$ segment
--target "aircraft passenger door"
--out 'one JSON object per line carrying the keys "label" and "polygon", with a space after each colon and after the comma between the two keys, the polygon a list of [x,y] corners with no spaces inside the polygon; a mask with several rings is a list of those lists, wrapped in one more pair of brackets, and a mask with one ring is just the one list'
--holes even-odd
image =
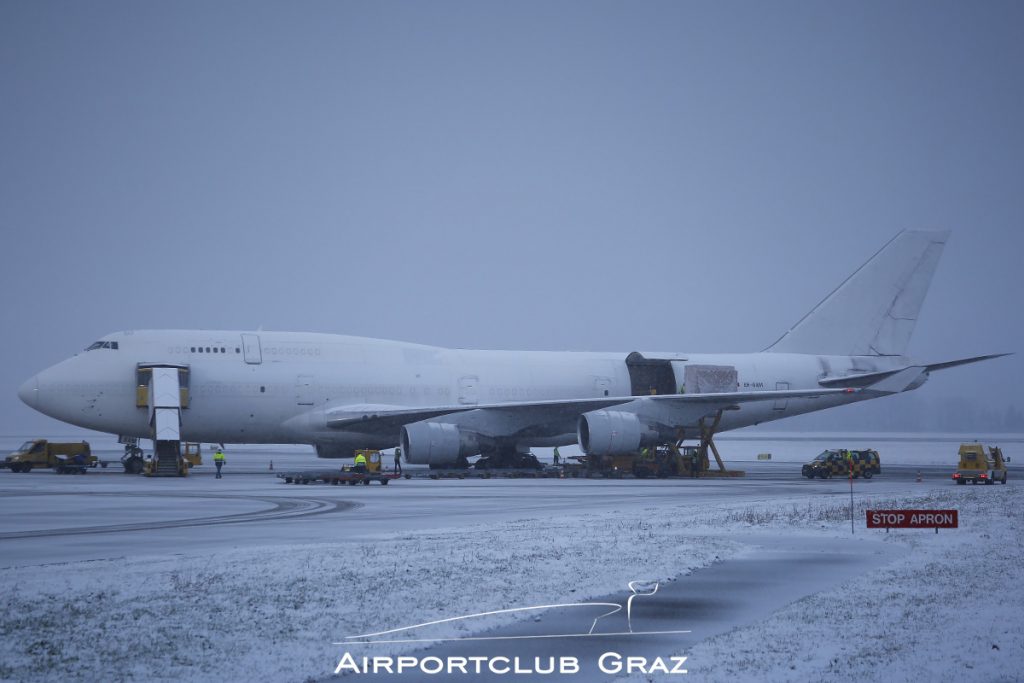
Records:
{"label": "aircraft passenger door", "polygon": [[[788,399],[783,399],[774,401],[773,408],[776,410],[785,410],[788,403]],[[788,391],[791,385],[787,382],[776,382],[776,391]]]}
{"label": "aircraft passenger door", "polygon": [[478,387],[479,381],[477,376],[463,376],[459,381],[458,403],[464,405],[474,405],[478,403]]}
{"label": "aircraft passenger door", "polygon": [[254,334],[241,334],[244,360],[246,364],[261,364],[262,360],[261,348],[259,336]]}

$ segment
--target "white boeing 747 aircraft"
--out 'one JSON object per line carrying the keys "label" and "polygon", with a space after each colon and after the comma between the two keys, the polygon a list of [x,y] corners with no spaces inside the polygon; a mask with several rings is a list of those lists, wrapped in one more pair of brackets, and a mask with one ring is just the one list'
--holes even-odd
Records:
{"label": "white boeing 747 aircraft", "polygon": [[921,387],[933,371],[996,357],[1001,354],[932,363],[915,362],[904,355],[948,233],[905,231],[893,239],[764,352],[747,354],[615,353],[457,350],[400,342],[329,334],[188,330],[130,331],[109,334],[80,353],[39,373],[19,388],[20,399],[39,412],[78,426],[130,437],[159,439],[165,429],[169,438],[210,443],[281,443],[313,445],[320,457],[351,457],[354,449],[402,446],[408,462],[445,466],[482,453],[509,464],[530,447],[578,444],[587,454],[612,455],[764,422]]}

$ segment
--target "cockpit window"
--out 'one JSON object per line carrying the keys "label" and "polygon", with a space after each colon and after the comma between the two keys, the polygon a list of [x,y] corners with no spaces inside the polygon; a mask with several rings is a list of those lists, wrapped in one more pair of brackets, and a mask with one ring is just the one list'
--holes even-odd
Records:
{"label": "cockpit window", "polygon": [[115,341],[96,341],[84,350],[89,351],[104,348],[108,349],[117,350],[119,347],[119,342]]}

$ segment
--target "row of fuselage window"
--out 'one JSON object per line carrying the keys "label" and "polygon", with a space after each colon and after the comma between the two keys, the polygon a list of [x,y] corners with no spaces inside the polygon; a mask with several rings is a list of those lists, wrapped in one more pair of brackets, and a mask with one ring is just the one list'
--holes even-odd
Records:
{"label": "row of fuselage window", "polygon": [[[196,347],[194,346],[189,348],[191,353],[226,353],[229,351],[224,347]],[[240,347],[235,347],[235,353],[237,354],[241,353]]]}

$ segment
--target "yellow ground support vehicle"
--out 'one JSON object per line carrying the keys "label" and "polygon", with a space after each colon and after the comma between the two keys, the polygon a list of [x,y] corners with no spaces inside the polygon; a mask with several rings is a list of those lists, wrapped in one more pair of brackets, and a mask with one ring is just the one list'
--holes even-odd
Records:
{"label": "yellow ground support vehicle", "polygon": [[663,478],[675,476],[693,476],[692,468],[696,460],[697,474],[709,471],[709,464],[706,452],[702,458],[699,448],[694,446],[677,447],[664,445],[653,449],[646,449],[634,458],[631,472],[638,478],[656,477]]}
{"label": "yellow ground support vehicle", "polygon": [[851,461],[853,478],[863,477],[869,479],[876,475],[881,473],[879,454],[873,449],[863,450],[830,449],[823,452],[802,467],[801,475],[811,479],[818,477],[822,479],[830,478],[834,476],[847,477],[851,476]]}
{"label": "yellow ground support vehicle", "polygon": [[200,443],[185,442],[183,445],[184,449],[182,453],[182,457],[186,462],[189,468],[202,465],[201,447]]}
{"label": "yellow ground support vehicle", "polygon": [[80,472],[87,468],[96,467],[99,461],[92,453],[88,442],[57,443],[42,439],[28,440],[7,457],[2,466],[14,472],[28,472],[36,468],[53,468],[60,473]]}
{"label": "yellow ground support vehicle", "polygon": [[959,451],[959,463],[957,471],[951,476],[958,485],[964,485],[969,481],[974,484],[980,483],[991,484],[998,481],[1005,485],[1007,481],[1007,470],[1001,449],[997,447],[990,447],[987,455],[984,446],[977,443],[961,444]]}
{"label": "yellow ground support vehicle", "polygon": [[[379,450],[365,449],[355,450],[355,458],[362,454],[366,460],[365,473],[379,473],[382,468],[382,461]],[[364,471],[362,470],[356,470],[354,464],[350,466],[347,465],[342,468],[342,471]]]}

